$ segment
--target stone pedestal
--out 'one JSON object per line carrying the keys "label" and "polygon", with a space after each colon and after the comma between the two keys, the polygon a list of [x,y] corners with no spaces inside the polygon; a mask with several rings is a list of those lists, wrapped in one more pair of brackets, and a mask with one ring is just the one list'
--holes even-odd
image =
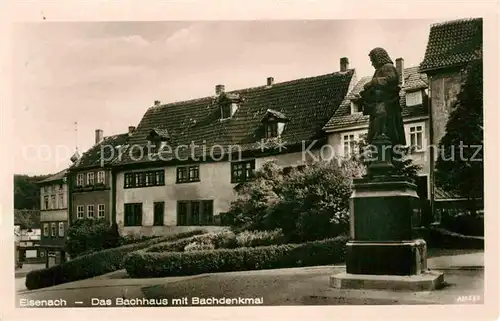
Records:
{"label": "stone pedestal", "polygon": [[[340,288],[364,288],[389,289],[432,290],[441,285],[444,279],[442,273],[427,271],[427,252],[425,240],[419,239],[414,239],[413,228],[419,226],[418,208],[420,204],[415,185],[410,179],[399,176],[390,176],[388,173],[393,164],[379,158],[369,166],[369,176],[362,179],[355,180],[353,193],[350,200],[350,231],[351,241],[347,243],[346,272],[331,277],[330,286]],[[387,153],[381,153],[388,158]]]}

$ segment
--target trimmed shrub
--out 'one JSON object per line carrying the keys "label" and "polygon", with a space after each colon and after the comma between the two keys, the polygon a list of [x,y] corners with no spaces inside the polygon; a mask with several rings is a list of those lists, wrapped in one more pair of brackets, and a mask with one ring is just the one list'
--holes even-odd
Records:
{"label": "trimmed shrub", "polygon": [[152,252],[139,251],[132,253],[125,258],[124,265],[130,277],[137,278],[180,276],[208,273],[265,269],[270,269],[292,267],[335,264],[344,261],[347,237],[336,237],[336,238],[298,244],[291,244],[264,246],[251,248],[224,249],[204,251],[151,253]]}
{"label": "trimmed shrub", "polygon": [[484,237],[474,236],[469,236],[456,233],[440,228],[427,228],[419,231],[419,237],[421,237],[426,241],[429,248],[456,249],[484,249]]}
{"label": "trimmed shrub", "polygon": [[236,242],[238,247],[250,247],[265,246],[283,244],[285,241],[283,233],[280,229],[269,231],[244,231],[236,235]]}
{"label": "trimmed shrub", "polygon": [[215,249],[214,245],[211,243],[195,242],[193,242],[189,244],[184,248],[184,252],[198,251],[205,250],[211,250]]}
{"label": "trimmed shrub", "polygon": [[198,235],[205,233],[205,230],[193,230],[195,231],[186,232],[153,239],[145,242],[127,245],[88,254],[49,268],[29,272],[26,277],[26,286],[29,290],[36,289],[79,280],[85,279],[112,272],[123,268],[123,260],[126,255],[132,252],[146,248],[158,242],[173,241]]}
{"label": "trimmed shrub", "polygon": [[233,232],[227,231],[217,233],[207,233],[202,235],[198,235],[174,241],[169,240],[156,244],[145,249],[145,251],[150,252],[182,252],[188,245],[192,243],[196,243],[213,244],[215,248],[232,248],[236,247],[236,238]]}
{"label": "trimmed shrub", "polygon": [[70,227],[68,231],[66,244],[65,245],[67,254],[74,258],[85,254],[119,246],[120,244],[120,237],[115,225],[110,226],[109,222],[104,219],[99,219],[85,218],[74,222]]}

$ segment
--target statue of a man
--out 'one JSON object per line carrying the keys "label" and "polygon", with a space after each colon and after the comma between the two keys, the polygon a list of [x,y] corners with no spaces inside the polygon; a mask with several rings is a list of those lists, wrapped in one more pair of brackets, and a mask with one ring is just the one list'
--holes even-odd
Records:
{"label": "statue of a man", "polygon": [[406,145],[403,121],[401,115],[401,107],[399,101],[399,94],[400,90],[399,83],[399,75],[392,61],[386,51],[382,48],[375,48],[369,54],[370,59],[373,66],[376,70],[371,81],[364,85],[364,90],[360,91],[361,103],[363,106],[363,113],[370,116],[368,133],[366,141],[370,145],[375,138],[385,138],[390,140],[392,146],[399,145]]}

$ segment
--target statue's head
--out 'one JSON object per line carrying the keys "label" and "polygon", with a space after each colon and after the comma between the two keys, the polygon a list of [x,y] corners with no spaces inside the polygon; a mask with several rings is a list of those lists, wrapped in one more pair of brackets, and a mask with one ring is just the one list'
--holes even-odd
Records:
{"label": "statue's head", "polygon": [[393,64],[393,62],[385,49],[378,47],[370,51],[369,56],[373,67],[377,69],[387,63]]}

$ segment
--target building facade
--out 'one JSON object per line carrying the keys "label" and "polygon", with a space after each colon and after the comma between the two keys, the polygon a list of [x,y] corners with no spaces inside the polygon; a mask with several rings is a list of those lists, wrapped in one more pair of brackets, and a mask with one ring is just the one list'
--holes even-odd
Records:
{"label": "building facade", "polygon": [[121,134],[104,137],[102,130],[98,129],[95,132],[95,144],[87,151],[81,155],[69,169],[69,177],[70,221],[74,222],[79,219],[87,218],[96,219],[103,219],[107,221],[111,224],[114,220],[112,214],[113,211],[114,197],[112,192],[114,184],[114,180],[110,165],[113,160],[118,156],[122,148],[126,147],[127,142],[129,135],[135,128],[131,126],[128,133]]}
{"label": "building facade", "polygon": [[58,173],[43,180],[38,183],[40,187],[40,204],[41,212],[40,216],[41,228],[41,233],[40,246],[44,254],[46,266],[48,267],[59,264],[67,260],[65,249],[65,243],[67,235],[67,231],[69,226],[68,205],[68,195],[67,170],[63,170]]}
{"label": "building facade", "polygon": [[112,162],[116,175],[116,220],[122,234],[161,235],[174,231],[194,229],[198,226],[216,226],[220,224],[221,215],[229,210],[231,203],[236,197],[236,188],[242,183],[253,179],[255,171],[268,161],[275,161],[281,167],[297,167],[320,158],[319,149],[326,144],[326,137],[322,129],[338,108],[346,95],[356,82],[354,70],[348,68],[348,58],[342,58],[340,65],[340,71],[325,75],[279,83],[275,83],[273,78],[269,77],[264,86],[226,92],[224,85],[217,85],[213,96],[163,105],[158,101],[146,113],[130,138],[128,148],[121,159]]}
{"label": "building facade", "polygon": [[[436,24],[431,26],[424,59],[420,65],[419,72],[427,74],[429,82],[430,111],[429,116],[429,130],[430,144],[437,147],[446,132],[446,126],[449,116],[457,101],[457,97],[460,91],[463,78],[462,70],[470,63],[482,59],[483,42],[482,37],[482,18],[455,20]],[[442,210],[463,206],[464,199],[452,192],[443,190],[435,184],[434,171],[435,162],[438,156],[438,148],[433,148],[430,160],[430,176],[432,184],[431,203],[436,222],[440,222]]]}
{"label": "building facade", "polygon": [[22,266],[23,263],[39,263],[45,261],[45,251],[40,246],[41,237],[40,220],[40,210],[34,210],[26,209],[20,210],[16,209],[14,212],[14,216],[15,248],[15,252],[16,262],[18,262],[17,266]]}

